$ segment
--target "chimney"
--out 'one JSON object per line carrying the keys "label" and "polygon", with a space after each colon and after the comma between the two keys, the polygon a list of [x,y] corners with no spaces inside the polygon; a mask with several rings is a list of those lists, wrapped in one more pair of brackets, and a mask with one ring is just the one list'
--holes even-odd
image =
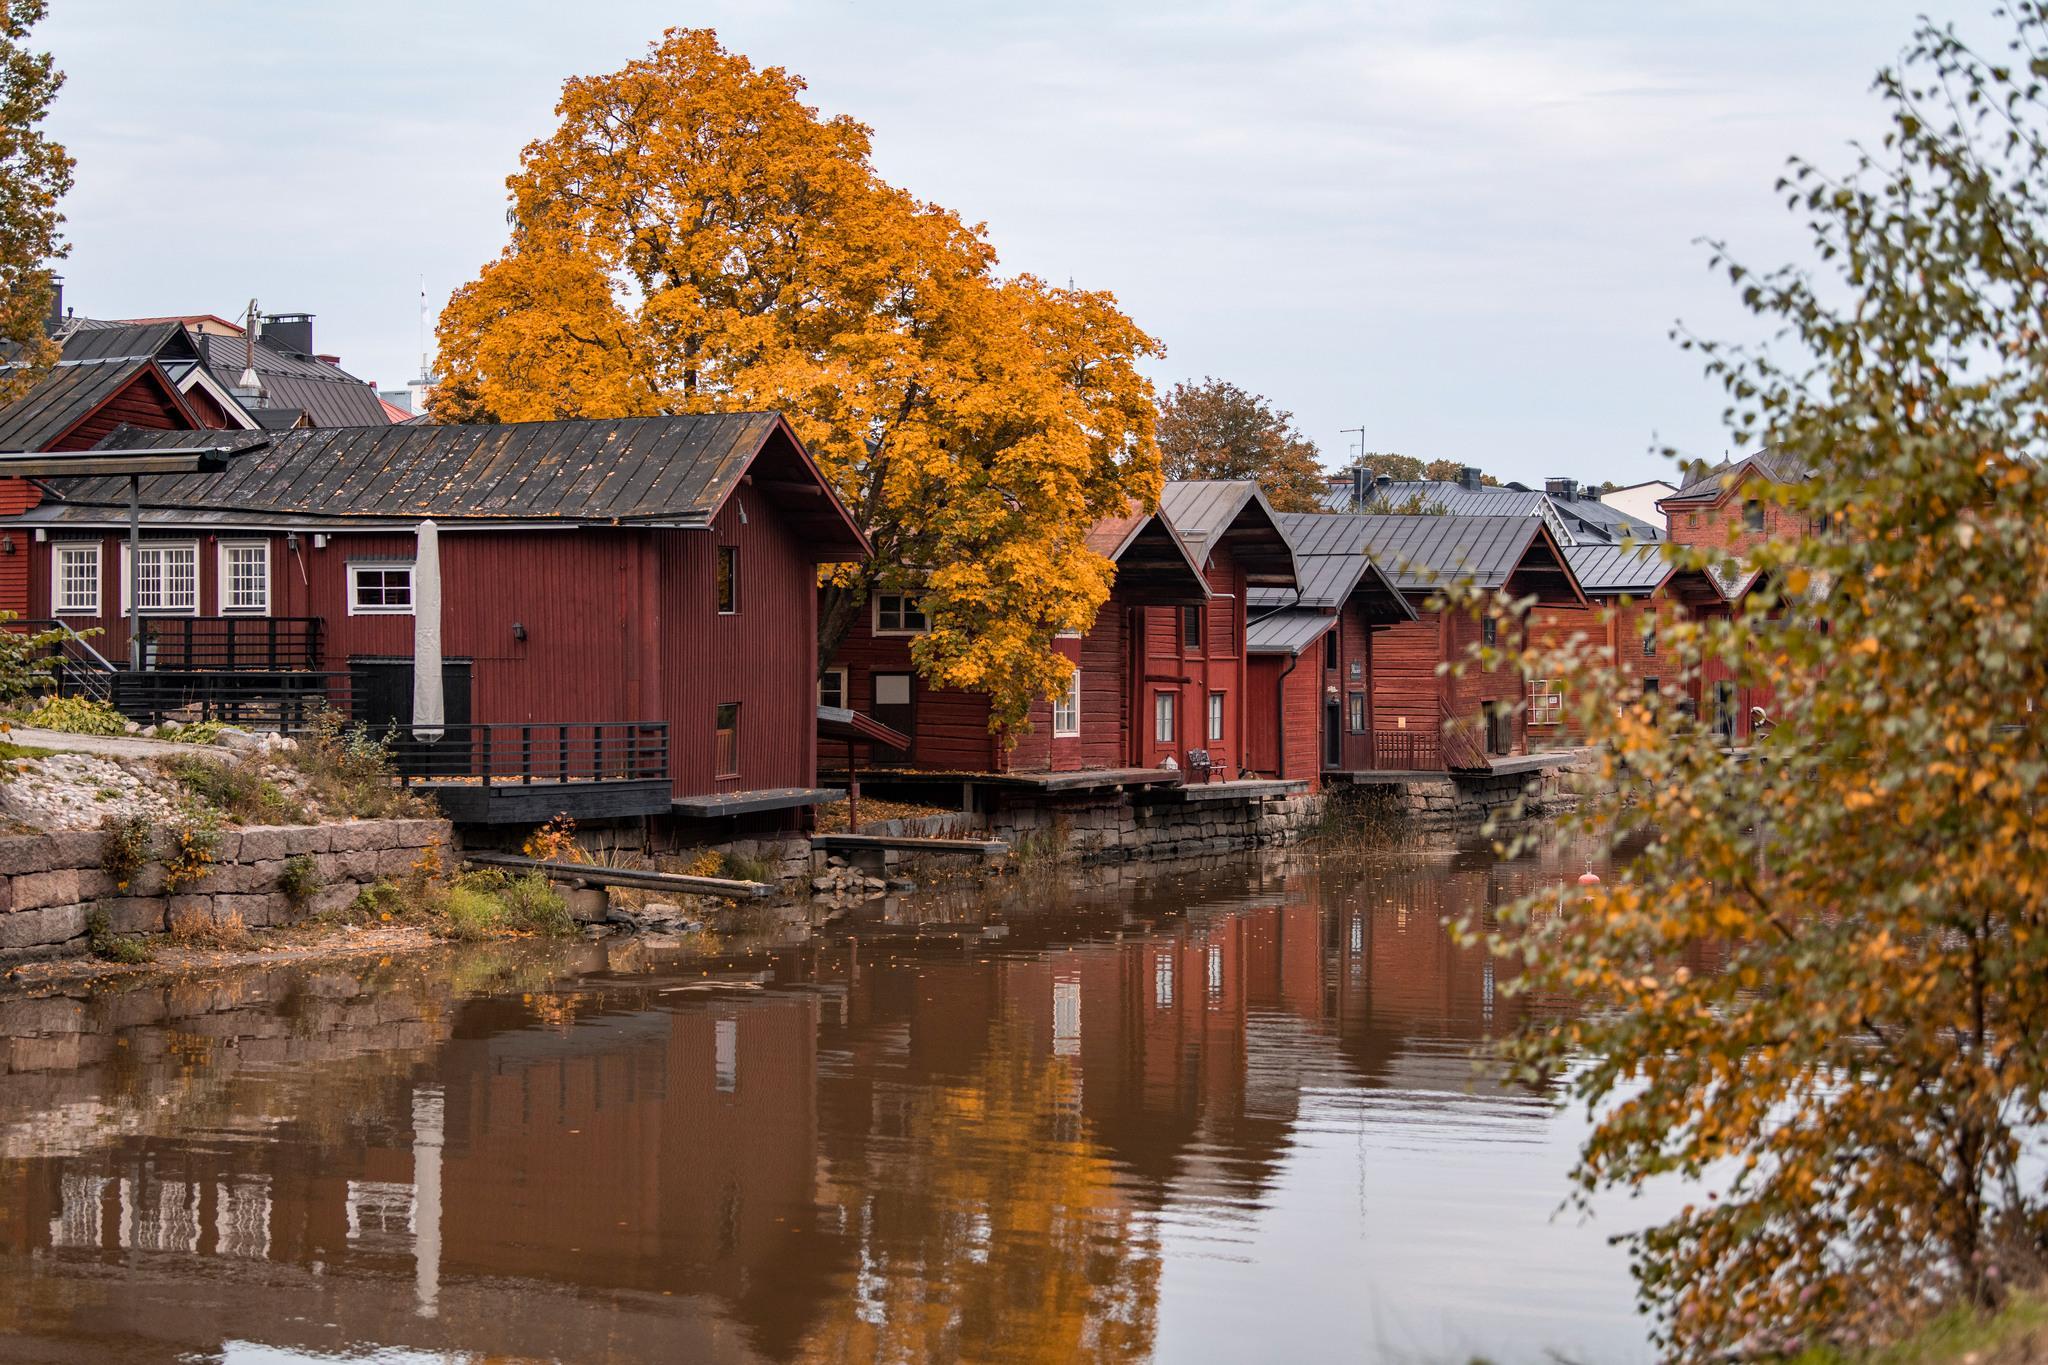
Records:
{"label": "chimney", "polygon": [[1553,499],[1567,502],[1574,500],[1576,492],[1576,482],[1570,478],[1552,477],[1545,480],[1544,492]]}
{"label": "chimney", "polygon": [[46,321],[46,331],[53,334],[61,328],[64,318],[64,280],[62,276],[53,274],[50,277],[51,291],[49,316]]}
{"label": "chimney", "polygon": [[1353,467],[1351,481],[1350,500],[1353,510],[1362,507],[1367,499],[1366,490],[1370,479],[1363,463]]}
{"label": "chimney", "polygon": [[1382,473],[1374,479],[1374,488],[1382,494],[1390,488],[1394,480],[1391,475]]}
{"label": "chimney", "polygon": [[280,348],[307,357],[313,357],[313,315],[309,313],[280,313],[263,315],[262,338]]}
{"label": "chimney", "polygon": [[1469,466],[1462,466],[1459,471],[1458,483],[1461,488],[1472,491],[1478,491],[1482,486],[1482,477],[1481,472],[1477,467]]}

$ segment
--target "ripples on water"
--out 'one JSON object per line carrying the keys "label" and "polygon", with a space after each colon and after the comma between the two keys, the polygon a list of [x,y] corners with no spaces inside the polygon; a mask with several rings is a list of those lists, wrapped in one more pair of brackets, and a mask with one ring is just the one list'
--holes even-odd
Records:
{"label": "ripples on water", "polygon": [[922,933],[884,922],[704,961],[619,942],[537,951],[487,948],[368,966],[280,969],[0,1005],[0,1361],[935,1360],[1534,1360],[1626,1361],[1647,1356],[1621,1253],[1606,1238],[1665,1210],[1618,1203],[1596,1226],[1556,1211],[1582,1122],[1474,1067],[1472,1045],[1515,1027],[1523,1002],[1499,992],[1492,961],[1451,944],[1440,922],[1581,870],[1578,863],[1450,858],[1324,871],[1251,858],[1146,881],[1128,871],[972,908],[911,904],[891,914],[962,921]]}

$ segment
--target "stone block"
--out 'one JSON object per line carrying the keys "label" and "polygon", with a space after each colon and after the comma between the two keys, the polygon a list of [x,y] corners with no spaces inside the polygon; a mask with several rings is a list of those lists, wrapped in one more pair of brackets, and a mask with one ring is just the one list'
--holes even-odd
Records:
{"label": "stone block", "polygon": [[0,950],[21,950],[61,944],[84,935],[87,909],[80,903],[14,911],[0,918]]}
{"label": "stone block", "polygon": [[374,875],[393,879],[402,878],[409,872],[421,855],[418,849],[393,847],[376,852],[375,870]]}
{"label": "stone block", "polygon": [[78,899],[82,901],[92,901],[120,894],[122,890],[116,884],[113,877],[98,867],[78,868]]}
{"label": "stone block", "polygon": [[309,917],[338,912],[351,905],[361,890],[361,885],[352,881],[335,881],[324,885],[309,898],[305,907],[305,914]]}
{"label": "stone block", "polygon": [[44,871],[17,876],[12,879],[11,914],[45,907],[75,903],[79,900],[79,874],[75,868],[62,867]]}
{"label": "stone block", "polygon": [[167,929],[167,901],[162,897],[134,897],[111,897],[98,901],[95,907],[106,915],[110,931],[116,934],[161,933]]}
{"label": "stone block", "polygon": [[57,865],[55,835],[24,835],[0,838],[0,874],[17,875],[46,871]]}
{"label": "stone block", "polygon": [[330,851],[345,853],[377,848],[381,840],[381,827],[384,822],[357,820],[328,825]]}
{"label": "stone block", "polygon": [[331,850],[331,827],[324,825],[280,827],[285,846],[285,856],[297,856],[303,854],[322,854]]}
{"label": "stone block", "polygon": [[240,830],[239,861],[253,863],[280,861],[288,856],[288,828],[273,826],[267,827],[253,826]]}
{"label": "stone block", "polygon": [[80,1002],[61,997],[0,1000],[0,1036],[20,1036],[30,1034],[52,1034],[84,1031],[86,1010]]}
{"label": "stone block", "polygon": [[213,918],[214,897],[209,894],[182,893],[169,896],[166,901],[167,926],[175,928],[183,921],[191,920],[200,923],[210,922]]}
{"label": "stone block", "polygon": [[423,848],[437,844],[444,848],[453,847],[452,825],[448,821],[435,819],[404,819],[384,822],[391,829],[386,842],[391,846],[400,847]]}
{"label": "stone block", "polygon": [[255,894],[224,894],[213,897],[213,912],[216,920],[224,920],[233,915],[239,915],[243,924],[249,928],[265,927],[292,922],[297,917],[287,898],[276,893]]}
{"label": "stone block", "polygon": [[562,894],[571,918],[580,923],[603,923],[610,913],[609,896],[603,887],[563,889]]}
{"label": "stone block", "polygon": [[76,867],[99,866],[103,861],[105,835],[103,831],[65,831],[48,835],[53,859],[52,867]]}

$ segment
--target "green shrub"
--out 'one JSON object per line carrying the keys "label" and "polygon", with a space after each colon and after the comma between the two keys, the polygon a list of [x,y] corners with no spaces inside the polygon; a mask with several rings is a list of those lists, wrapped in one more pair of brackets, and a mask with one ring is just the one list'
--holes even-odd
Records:
{"label": "green shrub", "polygon": [[103,825],[102,868],[124,893],[149,860],[155,827],[148,818],[138,814],[116,819],[111,818]]}
{"label": "green shrub", "polygon": [[109,919],[103,910],[95,909],[88,913],[86,923],[89,949],[93,955],[109,961],[131,964],[137,964],[149,961],[153,954],[151,947],[139,936],[114,935]]}
{"label": "green shrub", "polygon": [[397,885],[387,880],[380,880],[361,889],[349,905],[329,912],[320,918],[326,922],[356,925],[396,920],[406,915],[415,903],[407,897]]}
{"label": "green shrub", "polygon": [[[52,685],[50,664],[65,635],[64,631],[55,629],[31,633],[5,629],[6,624],[19,618],[13,613],[0,611],[0,708],[12,707],[41,694]],[[98,634],[96,629],[84,634]]]}
{"label": "green shrub", "polygon": [[299,824],[309,822],[304,807],[253,765],[192,755],[178,755],[160,760],[158,766],[201,803],[224,814],[234,824]]}
{"label": "green shrub", "polygon": [[492,869],[466,873],[448,883],[430,888],[424,893],[436,934],[464,941],[521,933],[566,937],[576,929],[563,898],[543,876],[533,872],[513,878]]}
{"label": "green shrub", "polygon": [[156,738],[194,745],[209,745],[214,743],[223,730],[230,728],[224,721],[202,721],[184,725],[165,725],[158,728]]}
{"label": "green shrub", "polygon": [[47,696],[23,715],[23,723],[27,726],[72,734],[106,736],[119,736],[126,733],[127,718],[106,703],[79,696]]}
{"label": "green shrub", "polygon": [[731,879],[773,884],[779,880],[776,870],[767,860],[757,857],[726,852],[721,857],[721,875]]}
{"label": "green shrub", "polygon": [[433,900],[437,921],[436,932],[446,937],[462,941],[476,941],[496,936],[505,926],[505,910],[503,904],[491,894],[466,885],[454,884],[439,889]]}
{"label": "green shrub", "polygon": [[545,877],[538,873],[528,873],[506,881],[495,893],[505,909],[508,924],[515,929],[550,936],[565,936],[575,932],[575,924],[568,912],[565,899]]}
{"label": "green shrub", "polygon": [[354,818],[388,818],[428,815],[435,813],[431,801],[399,786],[386,742],[361,724],[351,724],[341,712],[329,709],[318,714],[295,750],[287,751],[287,758],[307,779],[314,797],[326,811]]}
{"label": "green shrub", "polygon": [[287,858],[280,872],[278,883],[279,890],[294,907],[303,907],[323,886],[324,882],[314,858],[306,853]]}

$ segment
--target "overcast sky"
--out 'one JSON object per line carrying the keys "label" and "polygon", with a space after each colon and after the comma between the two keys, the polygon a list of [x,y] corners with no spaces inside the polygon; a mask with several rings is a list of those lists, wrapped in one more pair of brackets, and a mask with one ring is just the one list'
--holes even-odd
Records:
{"label": "overcast sky", "polygon": [[561,79],[620,67],[671,23],[714,25],[728,46],[805,76],[815,103],[873,126],[878,167],[890,181],[987,224],[1006,268],[1111,291],[1169,350],[1158,381],[1216,374],[1271,396],[1337,464],[1362,424],[1369,448],[1456,459],[1525,481],[1559,473],[1632,482],[1661,474],[1654,443],[1719,457],[1721,397],[1666,337],[1675,320],[1724,338],[1758,333],[1706,267],[1700,236],[1723,237],[1760,265],[1796,258],[1804,240],[1771,188],[1788,153],[1844,164],[1849,140],[1882,132],[1869,78],[1905,44],[1919,0],[1806,0],[1284,3],[874,3],[724,0],[679,7],[638,1],[332,4],[55,0],[39,36],[69,75],[52,122],[79,162],[69,213],[68,301],[82,314],[238,313],[253,295],[267,310],[317,313],[316,343],[361,376],[395,387],[419,369],[421,280],[431,312],[504,243],[504,179],[523,144],[547,130]]}

